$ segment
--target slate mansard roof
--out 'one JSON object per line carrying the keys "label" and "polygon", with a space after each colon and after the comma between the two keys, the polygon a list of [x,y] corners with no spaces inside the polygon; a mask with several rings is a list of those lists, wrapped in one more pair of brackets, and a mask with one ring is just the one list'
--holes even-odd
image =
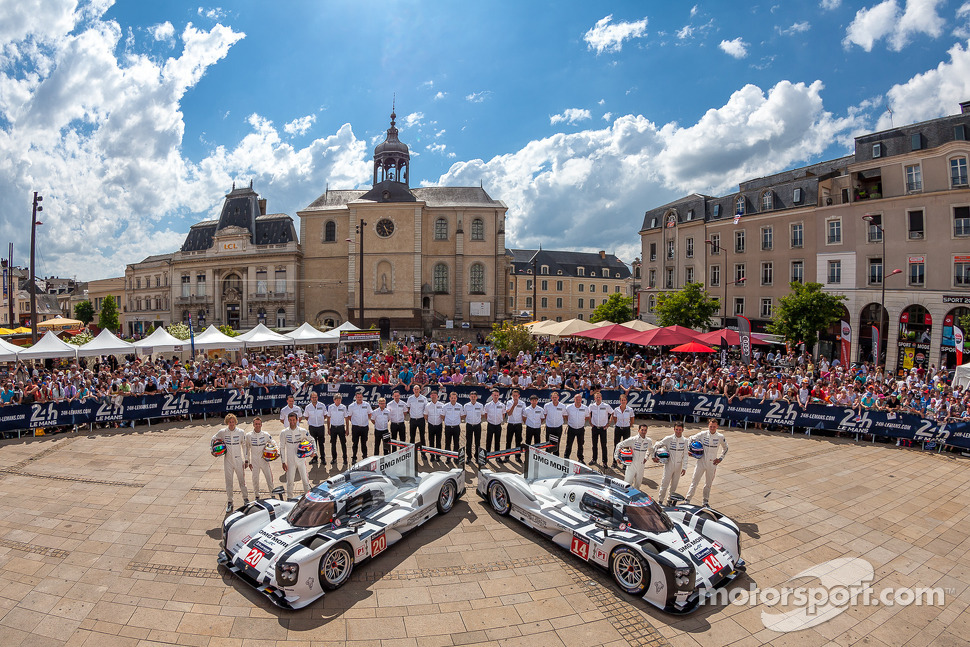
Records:
{"label": "slate mansard roof", "polygon": [[219,220],[206,220],[192,225],[181,248],[183,252],[206,250],[213,246],[213,238],[218,231],[231,227],[237,227],[250,232],[250,240],[255,245],[284,244],[295,241],[297,237],[293,219],[285,214],[275,214],[261,215],[261,207],[258,194],[249,187],[239,189],[234,188],[226,197]]}
{"label": "slate mansard roof", "polygon": [[[630,268],[613,254],[606,254],[551,250],[540,250],[536,259],[536,270],[540,275],[542,266],[549,266],[548,276],[560,276],[575,277],[579,276],[577,268],[584,267],[584,277],[591,277],[593,269],[597,271],[595,277],[603,277],[603,270],[608,270],[608,276],[603,278],[624,279],[631,277]],[[515,273],[522,271],[530,271],[532,267],[531,259],[536,253],[536,249],[510,249],[506,251],[510,258],[510,262]]]}
{"label": "slate mansard roof", "polygon": [[[482,187],[422,187],[407,190],[415,201],[422,201],[429,207],[486,207],[505,208],[504,203],[490,197]],[[344,206],[356,200],[375,201],[364,197],[374,191],[362,190],[328,190],[309,205],[305,210],[321,210],[329,208]]]}

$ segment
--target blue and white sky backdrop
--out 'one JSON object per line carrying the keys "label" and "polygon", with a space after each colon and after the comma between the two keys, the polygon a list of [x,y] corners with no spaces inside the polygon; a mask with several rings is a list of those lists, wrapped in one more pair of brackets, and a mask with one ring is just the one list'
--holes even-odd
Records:
{"label": "blue and white sky backdrop", "polygon": [[134,0],[0,0],[0,243],[14,241],[19,263],[26,258],[31,191],[44,194],[38,273],[92,279],[122,274],[125,264],[179,247],[190,224],[216,214],[233,182],[249,183],[269,202],[269,210],[293,215],[326,189],[368,186],[372,148],[386,130],[394,92],[401,138],[412,148],[412,185],[479,185],[509,205],[509,245],[616,251],[627,262],[636,257],[642,213],[690,191],[725,194],[741,180],[847,154],[854,135],[953,113],[970,97],[970,0],[777,0],[760,4],[732,2],[449,1],[233,1],[221,6]]}

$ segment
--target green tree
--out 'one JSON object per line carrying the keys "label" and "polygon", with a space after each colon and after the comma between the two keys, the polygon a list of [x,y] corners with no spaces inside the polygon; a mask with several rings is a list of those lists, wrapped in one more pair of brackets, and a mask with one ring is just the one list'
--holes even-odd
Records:
{"label": "green tree", "polygon": [[623,323],[629,321],[633,318],[633,298],[614,293],[606,300],[596,307],[589,319],[590,323],[596,323],[602,321],[609,321],[613,323]]}
{"label": "green tree", "polygon": [[190,330],[186,323],[176,322],[167,326],[166,329],[169,334],[179,340],[187,340],[190,336]]}
{"label": "green tree", "polygon": [[958,325],[966,336],[970,330],[970,313],[961,317],[958,321]]}
{"label": "green tree", "polygon": [[218,327],[218,330],[224,334],[229,337],[234,337],[239,335],[240,333],[227,324],[225,324]]}
{"label": "green tree", "polygon": [[704,283],[688,283],[679,291],[661,293],[657,295],[657,304],[655,308],[657,315],[658,323],[662,326],[678,325],[697,330],[711,327],[711,320],[720,307],[720,300],[711,297],[704,288]]}
{"label": "green tree", "polygon": [[488,338],[491,343],[499,350],[507,350],[511,355],[516,356],[520,350],[524,351],[526,350],[531,351],[535,349],[536,344],[528,329],[523,325],[516,325],[509,321],[505,321],[500,324],[498,323],[491,324],[493,329]]}
{"label": "green tree", "polygon": [[88,299],[75,305],[74,312],[76,318],[86,325],[92,322],[94,318],[94,309],[92,304]]}
{"label": "green tree", "polygon": [[118,330],[119,325],[118,310],[114,296],[108,295],[103,300],[98,323],[99,328],[109,330],[113,332]]}
{"label": "green tree", "polygon": [[85,330],[67,339],[66,342],[75,345],[80,346],[89,342],[94,339],[93,335],[89,332]]}
{"label": "green tree", "polygon": [[809,353],[813,351],[819,333],[841,319],[843,315],[843,303],[848,297],[824,292],[822,284],[812,282],[804,284],[792,281],[790,293],[780,299],[772,320],[767,327],[768,332],[779,335],[792,344],[804,342]]}

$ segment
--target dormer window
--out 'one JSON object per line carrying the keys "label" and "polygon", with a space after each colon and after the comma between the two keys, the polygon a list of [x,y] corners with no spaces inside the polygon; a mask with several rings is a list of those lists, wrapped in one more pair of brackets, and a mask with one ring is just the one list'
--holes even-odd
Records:
{"label": "dormer window", "polygon": [[585,276],[585,268],[583,267],[577,267],[577,276]]}
{"label": "dormer window", "polygon": [[872,158],[879,158],[883,155],[882,145],[881,143],[877,143],[872,145]]}
{"label": "dormer window", "polygon": [[745,211],[745,200],[744,196],[739,196],[736,201],[736,206],[735,215],[744,215]]}
{"label": "dormer window", "polygon": [[714,205],[713,206],[713,218],[717,219],[718,218],[720,217],[720,204],[716,204]]}

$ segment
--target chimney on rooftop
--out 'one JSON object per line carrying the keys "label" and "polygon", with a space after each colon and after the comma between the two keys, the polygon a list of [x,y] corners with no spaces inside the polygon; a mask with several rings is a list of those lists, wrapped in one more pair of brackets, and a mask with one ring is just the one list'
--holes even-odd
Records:
{"label": "chimney on rooftop", "polygon": [[600,258],[605,260],[606,256],[606,254],[605,250],[600,250],[599,252]]}
{"label": "chimney on rooftop", "polygon": [[961,109],[961,114],[966,114],[970,113],[970,101],[964,101],[959,104]]}
{"label": "chimney on rooftop", "polygon": [[266,214],[267,200],[265,199],[259,199],[258,201],[260,214],[258,215],[265,216]]}

